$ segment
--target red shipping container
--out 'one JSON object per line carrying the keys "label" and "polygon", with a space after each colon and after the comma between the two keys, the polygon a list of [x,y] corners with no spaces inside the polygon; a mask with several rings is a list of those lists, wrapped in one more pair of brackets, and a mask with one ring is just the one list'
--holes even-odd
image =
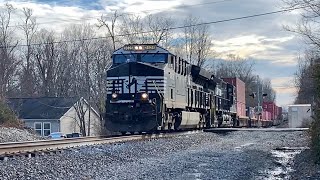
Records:
{"label": "red shipping container", "polygon": [[275,103],[273,102],[263,102],[263,109],[266,111],[270,112],[271,116],[271,120],[275,120],[276,118],[276,112],[277,114],[276,109],[277,109]]}
{"label": "red shipping container", "polygon": [[278,116],[280,120],[282,117],[282,107],[278,107]]}
{"label": "red shipping container", "polygon": [[267,120],[271,120],[271,113],[267,111],[266,110],[267,116]]}
{"label": "red shipping container", "polygon": [[271,120],[271,113],[267,111],[263,111],[262,114],[262,120]]}
{"label": "red shipping container", "polygon": [[236,100],[237,115],[240,117],[245,117],[246,115],[246,109],[245,92],[245,83],[238,78],[222,78],[224,81],[229,83],[235,86]]}
{"label": "red shipping container", "polygon": [[262,111],[262,115],[261,120],[263,121],[267,120],[266,113],[266,111]]}

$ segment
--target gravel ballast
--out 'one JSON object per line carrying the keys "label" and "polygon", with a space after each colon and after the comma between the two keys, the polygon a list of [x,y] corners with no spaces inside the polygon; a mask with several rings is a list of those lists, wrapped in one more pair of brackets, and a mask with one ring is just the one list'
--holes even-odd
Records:
{"label": "gravel ballast", "polygon": [[0,176],[3,179],[289,179],[291,174],[286,165],[293,165],[290,158],[283,163],[281,157],[275,156],[273,151],[278,148],[285,147],[307,147],[307,137],[306,132],[251,132],[239,131],[225,134],[205,133],[197,133],[147,141],[139,141],[83,147],[70,150],[66,150],[61,153],[55,154],[48,154],[31,158],[20,157],[10,158],[6,161],[0,161]]}
{"label": "gravel ballast", "polygon": [[9,142],[29,141],[31,141],[39,140],[43,139],[42,137],[28,131],[29,130],[24,129],[20,129],[9,127],[0,127],[0,143]]}

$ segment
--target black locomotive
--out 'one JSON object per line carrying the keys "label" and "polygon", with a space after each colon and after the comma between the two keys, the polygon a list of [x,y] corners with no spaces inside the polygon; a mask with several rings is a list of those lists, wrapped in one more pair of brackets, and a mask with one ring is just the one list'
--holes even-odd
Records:
{"label": "black locomotive", "polygon": [[165,49],[155,44],[130,44],[124,46],[113,53],[113,65],[107,72],[107,91],[105,125],[108,130],[119,132],[148,132],[158,130],[171,130],[197,128],[205,128],[223,126],[233,126],[236,116],[234,86],[225,82],[197,66],[190,64],[181,58],[176,56]]}

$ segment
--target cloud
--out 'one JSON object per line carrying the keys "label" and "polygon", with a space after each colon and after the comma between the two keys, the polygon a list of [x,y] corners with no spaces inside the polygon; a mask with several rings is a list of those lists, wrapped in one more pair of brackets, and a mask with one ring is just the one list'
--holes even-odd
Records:
{"label": "cloud", "polygon": [[286,77],[279,77],[271,79],[271,82],[272,86],[277,87],[285,87],[294,86],[294,78],[293,76],[290,76]]}
{"label": "cloud", "polygon": [[[8,1],[8,3],[12,4],[15,9],[15,12],[11,26],[14,26],[22,23],[23,16],[22,9],[26,7],[33,9],[33,15],[37,20],[38,26],[39,24],[39,29],[43,28],[50,29],[57,31],[61,31],[67,26],[71,24],[80,24],[86,22],[93,24],[97,22],[96,19],[101,16],[102,12],[101,10],[91,10],[80,8],[82,7],[75,6],[55,5],[47,3],[41,2],[33,2],[25,1],[27,2],[13,1]],[[0,1],[0,7],[3,7],[6,2]]]}
{"label": "cloud", "polygon": [[224,58],[229,54],[235,54],[240,56],[244,58],[257,59],[265,59],[270,61],[278,65],[285,66],[292,66],[297,64],[296,58],[297,54],[283,47],[283,45],[296,38],[293,36],[288,36],[284,37],[270,38],[253,34],[249,35],[239,36],[223,40],[213,40],[213,46],[212,48]]}
{"label": "cloud", "polygon": [[297,92],[297,88],[293,87],[273,87],[273,88],[279,96],[279,94],[288,94],[295,95]]}
{"label": "cloud", "polygon": [[273,78],[271,81],[272,86],[274,90],[275,90],[277,94],[277,98],[276,101],[278,105],[282,106],[286,106],[293,103],[297,92],[297,88],[294,85],[294,77],[290,76],[286,77],[281,77]]}

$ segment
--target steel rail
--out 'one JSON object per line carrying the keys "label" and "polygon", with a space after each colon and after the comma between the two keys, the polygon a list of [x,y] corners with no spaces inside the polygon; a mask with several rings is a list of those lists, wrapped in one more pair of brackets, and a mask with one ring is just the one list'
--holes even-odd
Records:
{"label": "steel rail", "polygon": [[50,140],[30,141],[20,142],[0,143],[0,156],[2,157],[13,156],[21,154],[35,154],[39,152],[47,152],[66,149],[69,148],[82,146],[102,144],[107,144],[121,142],[137,140],[147,140],[152,139],[169,137],[179,135],[185,135],[200,132],[198,131],[189,131],[185,132],[178,132],[168,133],[150,134],[136,135],[132,135],[113,137],[106,137],[108,138],[100,137],[92,137],[74,138],[59,140]]}
{"label": "steel rail", "polygon": [[86,136],[88,137],[83,137],[69,138],[53,139],[47,139],[31,141],[26,141],[10,142],[6,142],[0,143],[0,148],[1,146],[12,145],[24,144],[26,143],[35,144],[43,142],[48,142],[65,141],[71,141],[83,139],[92,139],[100,137],[98,136]]}

